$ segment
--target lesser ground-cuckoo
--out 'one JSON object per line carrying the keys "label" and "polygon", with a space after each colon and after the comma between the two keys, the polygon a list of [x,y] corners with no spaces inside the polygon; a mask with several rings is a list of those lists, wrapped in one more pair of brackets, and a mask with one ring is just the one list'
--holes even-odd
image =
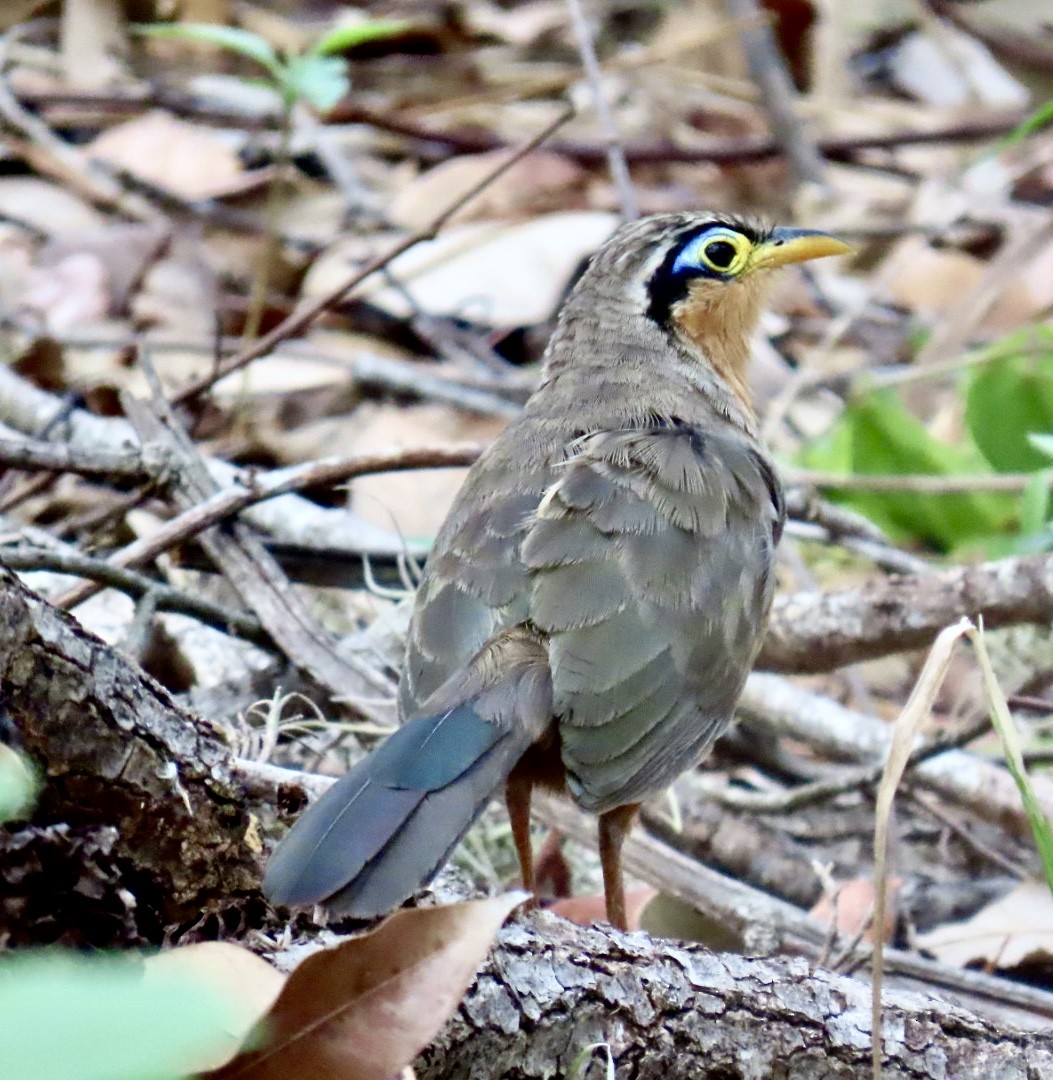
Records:
{"label": "lesser ground-cuckoo", "polygon": [[750,343],[774,268],[850,250],[846,244],[823,233],[782,228],[764,229],[713,213],[653,216],[621,227],[593,259],[565,303],[545,357],[543,379],[523,410],[473,467],[435,543],[416,599],[399,695],[404,724],[306,812],[275,851],[263,885],[272,902],[293,905],[324,903],[334,914],[367,917],[387,913],[433,876],[497,789],[503,784],[525,887],[534,885],[528,808],[533,785],[555,788],[597,815],[608,915],[614,925],[626,925],[620,847],[640,804],[701,759],[726,727],[763,635],[773,591],[774,553],[785,517],[779,482],[760,444],[747,388]]}

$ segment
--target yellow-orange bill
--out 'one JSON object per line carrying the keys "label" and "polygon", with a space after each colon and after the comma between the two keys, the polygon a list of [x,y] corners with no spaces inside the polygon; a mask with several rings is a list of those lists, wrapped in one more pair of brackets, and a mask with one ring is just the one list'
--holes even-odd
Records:
{"label": "yellow-orange bill", "polygon": [[834,236],[819,231],[787,228],[775,228],[765,242],[756,246],[750,258],[750,269],[775,268],[793,263],[802,262],[824,257],[852,253],[854,249],[850,245]]}

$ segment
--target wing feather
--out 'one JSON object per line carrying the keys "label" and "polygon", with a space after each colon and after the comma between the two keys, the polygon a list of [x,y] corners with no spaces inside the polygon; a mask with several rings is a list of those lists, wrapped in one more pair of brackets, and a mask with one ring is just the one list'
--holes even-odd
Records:
{"label": "wing feather", "polygon": [[[548,634],[554,701],[571,792],[584,807],[601,811],[657,792],[702,756],[727,723],[757,649],[771,599],[774,547],[782,512],[770,469],[745,436],[733,431],[702,432],[689,426],[657,425],[653,428],[603,432],[580,439],[538,508],[537,522],[523,544],[533,573],[528,614]],[[579,537],[592,537],[595,529],[607,543],[579,547]]]}

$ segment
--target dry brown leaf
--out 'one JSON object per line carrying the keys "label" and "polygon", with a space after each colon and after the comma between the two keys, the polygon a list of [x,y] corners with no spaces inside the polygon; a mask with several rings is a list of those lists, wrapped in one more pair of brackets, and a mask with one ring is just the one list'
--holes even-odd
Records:
{"label": "dry brown leaf", "polygon": [[467,29],[477,36],[490,37],[518,46],[529,46],[550,35],[567,33],[567,12],[564,0],[537,0],[529,4],[507,5],[474,3],[465,5],[460,15]]}
{"label": "dry brown leaf", "polygon": [[[394,449],[440,445],[455,441],[476,441],[489,444],[504,427],[506,420],[466,414],[448,405],[428,404],[401,406],[382,404],[366,404],[358,408],[344,423],[346,435],[338,441],[343,452],[368,453]],[[461,469],[409,471],[357,478],[350,485],[352,502],[355,512],[366,520],[388,529],[395,528],[408,539],[435,536],[467,474]],[[330,426],[322,421],[320,431]]]}
{"label": "dry brown leaf", "polygon": [[[246,178],[235,148],[226,141],[197,125],[179,120],[160,110],[154,110],[104,131],[89,144],[87,152],[90,157],[127,172],[183,199],[192,200],[221,196],[244,188]],[[250,179],[252,184],[263,178],[254,174]]]}
{"label": "dry brown leaf", "polygon": [[[827,925],[834,920],[838,932],[849,937],[858,934],[873,916],[876,893],[874,880],[867,878],[857,878],[843,884],[836,893],[836,899],[825,894],[810,911],[810,915],[818,921]],[[884,940],[891,942],[895,927],[895,898],[902,884],[901,878],[892,878],[888,884],[889,899],[886,908]],[[874,942],[874,931],[871,925],[863,935],[863,941]]]}
{"label": "dry brown leaf", "polygon": [[81,198],[56,184],[31,177],[2,177],[0,181],[0,214],[17,222],[23,222],[47,236],[62,236],[104,227],[110,220]]}
{"label": "dry brown leaf", "polygon": [[1049,962],[1053,957],[1053,897],[1047,884],[1042,881],[1024,881],[998,900],[986,906],[969,919],[960,922],[945,924],[919,936],[917,942],[919,947],[934,954],[941,962],[958,967],[976,964],[1004,969],[1014,968],[1026,962]]}
{"label": "dry brown leaf", "polygon": [[276,1080],[338,1077],[342,1080],[390,1080],[432,1040],[456,1007],[486,955],[495,932],[526,895],[518,891],[486,900],[398,912],[369,934],[313,954],[295,969],[269,1015],[265,1046],[241,1056],[221,1070],[208,1074],[210,1080]]}
{"label": "dry brown leaf", "polygon": [[[150,266],[132,303],[132,312],[138,324],[174,332],[188,339],[203,338],[207,341],[215,332],[214,314],[216,302],[211,276],[199,265],[187,257],[174,253]],[[211,366],[214,359],[210,356],[203,362]]]}
{"label": "dry brown leaf", "polygon": [[103,228],[53,237],[41,247],[37,256],[37,265],[46,269],[59,263],[68,256],[87,253],[96,257],[104,266],[114,305],[119,308],[125,307],[133,291],[139,284],[148,267],[157,257],[169,238],[168,227],[160,223],[130,223],[112,222]]}
{"label": "dry brown leaf", "polygon": [[144,964],[146,981],[155,976],[185,973],[199,983],[217,990],[230,1007],[225,1018],[228,1022],[224,1028],[225,1044],[208,1057],[179,1063],[180,1069],[190,1074],[218,1068],[232,1060],[254,1028],[273,1006],[287,978],[260,957],[243,947],[227,942],[203,942],[165,951],[148,958]]}
{"label": "dry brown leaf", "polygon": [[[931,316],[943,315],[979,284],[987,269],[987,264],[974,256],[952,249],[936,249],[920,238],[910,237],[897,244],[881,268],[880,275],[891,298],[908,310]],[[993,333],[1008,331],[1037,316],[1050,289],[1047,280],[1039,284],[1034,273],[1029,273],[1026,281],[1019,278],[1009,281],[982,324],[983,328]]]}
{"label": "dry brown leaf", "polygon": [[96,254],[81,252],[66,256],[51,266],[34,268],[26,275],[25,287],[17,305],[22,311],[36,315],[51,332],[60,332],[76,326],[102,319],[110,310],[111,292],[106,266]]}

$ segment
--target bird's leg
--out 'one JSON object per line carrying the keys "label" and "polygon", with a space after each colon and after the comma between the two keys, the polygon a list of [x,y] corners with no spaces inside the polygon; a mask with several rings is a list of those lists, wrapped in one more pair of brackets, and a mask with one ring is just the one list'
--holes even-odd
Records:
{"label": "bird's leg", "polygon": [[627,930],[624,882],[621,864],[621,853],[624,839],[631,829],[640,808],[640,803],[629,803],[599,815],[599,848],[603,877],[608,920],[616,929]]}
{"label": "bird's leg", "polygon": [[512,835],[520,865],[522,886],[533,895],[528,905],[536,906],[534,868],[530,828],[530,809],[533,784],[533,778],[527,770],[516,767],[509,776],[506,785],[506,804],[510,820]]}

